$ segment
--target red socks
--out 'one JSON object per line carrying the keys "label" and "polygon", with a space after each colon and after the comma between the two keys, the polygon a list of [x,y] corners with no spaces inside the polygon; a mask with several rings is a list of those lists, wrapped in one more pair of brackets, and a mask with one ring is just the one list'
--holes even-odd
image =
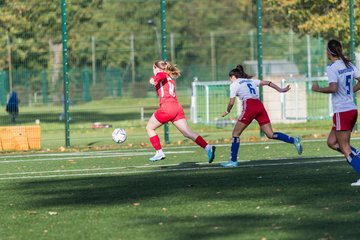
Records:
{"label": "red socks", "polygon": [[205,148],[208,144],[200,135],[195,139],[195,143],[199,145],[200,147]]}
{"label": "red socks", "polygon": [[[158,135],[156,135],[154,136],[149,138],[152,145],[155,150],[160,150],[162,148],[161,145],[160,140]],[[204,148],[209,144],[200,136],[199,136],[195,139],[195,143],[201,147]]]}
{"label": "red socks", "polygon": [[156,135],[154,136],[149,138],[151,143],[153,147],[156,151],[161,149],[162,148],[161,145],[160,140],[158,135]]}

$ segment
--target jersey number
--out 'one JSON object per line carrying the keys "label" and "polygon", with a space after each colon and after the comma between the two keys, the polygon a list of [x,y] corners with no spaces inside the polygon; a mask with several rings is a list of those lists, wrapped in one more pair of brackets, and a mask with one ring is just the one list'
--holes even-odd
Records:
{"label": "jersey number", "polygon": [[175,89],[174,84],[169,81],[168,80],[169,88],[169,94],[174,97],[175,97]]}
{"label": "jersey number", "polygon": [[347,75],[346,78],[346,85],[347,93],[348,95],[352,92],[350,92],[351,88],[350,90],[351,84],[351,79],[352,79],[351,75]]}
{"label": "jersey number", "polygon": [[[171,81],[167,81],[169,94],[170,96],[174,97],[176,96],[175,91],[175,86]],[[161,97],[164,97],[164,88],[162,84],[163,83],[160,83]]]}
{"label": "jersey number", "polygon": [[252,84],[247,84],[247,85],[249,89],[250,93],[256,95],[256,90],[254,89]]}

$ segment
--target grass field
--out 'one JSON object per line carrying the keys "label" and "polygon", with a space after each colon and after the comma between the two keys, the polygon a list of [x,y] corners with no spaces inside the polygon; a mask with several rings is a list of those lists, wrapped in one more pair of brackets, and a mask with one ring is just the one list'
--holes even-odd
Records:
{"label": "grass field", "polygon": [[[35,119],[40,119],[42,130],[42,149],[35,152],[3,152],[0,156],[0,209],[2,214],[0,220],[0,239],[115,239],[257,239],[261,240],[280,239],[358,239],[360,221],[359,188],[350,187],[350,183],[357,180],[358,176],[339,154],[326,148],[325,138],[331,125],[331,120],[312,120],[305,123],[285,124],[273,124],[273,129],[295,136],[301,136],[304,142],[304,153],[299,158],[293,146],[275,141],[270,141],[260,137],[258,124],[254,123],[242,135],[239,156],[241,166],[234,169],[223,169],[217,163],[228,160],[232,126],[217,127],[189,123],[190,127],[211,143],[218,146],[215,162],[208,165],[204,151],[185,138],[170,124],[170,144],[163,144],[167,157],[165,161],[151,163],[147,160],[154,153],[146,136],[145,122],[140,120],[140,106],[155,106],[158,99],[150,97],[143,99],[107,99],[71,106],[71,148],[64,149],[64,122],[58,121],[61,106],[39,106],[23,107],[17,125],[32,125]],[[92,129],[91,124],[96,121],[111,124],[115,127],[124,127],[128,134],[128,140],[122,145],[115,144],[110,137],[113,129]],[[359,133],[354,131],[352,144],[360,148]],[[157,130],[163,142],[163,127]],[[9,119],[4,115],[0,119],[4,124]],[[181,102],[188,105],[189,98],[185,98]]]}
{"label": "grass field", "polygon": [[[360,188],[351,187],[350,183],[359,177],[339,154],[326,148],[324,140],[308,140],[304,142],[304,154],[299,157],[292,145],[273,141],[252,143],[242,143],[239,154],[241,167],[229,169],[221,168],[217,163],[228,160],[229,144],[218,145],[216,158],[213,164],[208,164],[204,150],[192,145],[168,146],[164,149],[167,155],[166,160],[151,164],[147,159],[154,153],[151,148],[131,148],[121,147],[117,149],[102,151],[65,152],[9,154],[0,156],[0,208],[1,212],[0,239],[190,239],[257,239],[261,240],[280,239],[359,239],[360,229]],[[357,145],[360,143],[357,138],[352,144]]]}

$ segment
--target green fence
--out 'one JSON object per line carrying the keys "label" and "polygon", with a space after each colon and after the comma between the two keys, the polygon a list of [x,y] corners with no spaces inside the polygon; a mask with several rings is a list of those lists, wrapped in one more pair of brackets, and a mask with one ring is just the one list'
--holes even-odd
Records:
{"label": "green fence", "polygon": [[[104,146],[112,144],[109,133],[111,129],[92,129],[93,122],[101,122],[116,126],[134,128],[132,137],[141,139],[145,136],[144,123],[140,121],[140,108],[146,106],[155,107],[158,103],[153,89],[147,82],[152,73],[152,62],[161,58],[162,38],[160,3],[165,3],[167,60],[177,64],[182,71],[182,76],[177,82],[179,99],[185,104],[190,104],[191,94],[191,84],[194,80],[201,81],[216,81],[227,80],[228,71],[237,64],[243,64],[251,75],[257,73],[256,6],[253,1],[232,1],[200,0],[182,1],[168,0],[164,1],[154,0],[68,0],[66,1],[69,92],[69,117],[71,129],[71,145],[81,147],[99,145]],[[8,95],[15,90],[20,98],[20,113],[16,120],[16,125],[29,125],[40,119],[44,148],[65,146],[63,52],[61,6],[59,1],[26,1],[14,0],[0,3],[2,24],[0,28],[0,103],[5,110]],[[323,76],[328,63],[325,54],[325,36],[318,34],[314,37],[293,32],[286,26],[274,26],[274,17],[271,13],[262,15],[263,27],[263,64],[264,78],[273,77],[305,76],[310,77]],[[5,126],[12,125],[10,118],[4,110],[0,117],[0,125]],[[268,3],[263,2],[263,13],[268,13]]]}

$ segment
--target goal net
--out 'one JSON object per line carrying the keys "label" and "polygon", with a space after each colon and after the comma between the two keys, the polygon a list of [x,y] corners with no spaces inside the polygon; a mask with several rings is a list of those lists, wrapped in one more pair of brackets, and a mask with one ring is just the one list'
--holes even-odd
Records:
{"label": "goal net", "polygon": [[[303,122],[309,120],[313,120],[328,119],[332,117],[331,95],[313,92],[311,89],[312,82],[317,81],[320,86],[326,86],[327,82],[327,77],[306,78],[287,78],[271,77],[267,79],[283,87],[287,85],[291,85],[291,90],[286,93],[279,93],[275,90],[269,87],[263,87],[263,99],[264,105],[268,112],[270,118],[273,123],[288,123]],[[221,116],[226,110],[229,99],[229,89],[230,81],[216,81],[202,82],[194,81],[192,85],[191,118],[194,123],[199,123],[215,125],[219,127],[223,127],[229,124],[234,124],[238,118],[242,110],[242,103],[238,100],[231,113],[223,119]]]}
{"label": "goal net", "polygon": [[229,115],[224,118],[220,117],[226,110],[228,105],[230,89],[229,90],[230,83],[229,79],[226,81],[222,81],[200,82],[196,81],[192,83],[192,90],[191,113],[191,118],[194,123],[215,124],[220,127],[225,126],[229,124],[233,124],[238,117],[241,111],[241,104],[237,103],[236,106]]}

